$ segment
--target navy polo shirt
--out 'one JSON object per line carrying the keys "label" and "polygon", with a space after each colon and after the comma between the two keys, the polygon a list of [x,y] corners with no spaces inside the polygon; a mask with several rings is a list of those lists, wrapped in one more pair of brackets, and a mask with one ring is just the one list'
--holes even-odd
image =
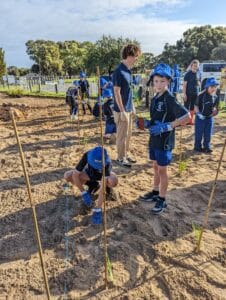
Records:
{"label": "navy polo shirt", "polygon": [[[133,81],[131,72],[127,67],[125,64],[121,63],[115,70],[113,74],[113,86],[116,86],[121,88],[121,90],[120,91],[123,105],[126,112],[131,112],[133,107],[132,102],[132,83]],[[114,98],[114,111],[119,112],[120,112],[120,110],[116,102],[115,97]]]}
{"label": "navy polo shirt", "polygon": [[[172,122],[178,119],[187,114],[188,114],[188,110],[178,102],[174,96],[167,90],[164,94],[159,97],[158,94],[152,99],[150,107],[150,118],[151,116],[150,126],[155,125],[155,121],[166,122]],[[174,148],[175,140],[175,130],[163,133],[157,136],[151,135],[149,143],[150,148],[154,149],[165,150],[171,150]]]}
{"label": "navy polo shirt", "polygon": [[188,82],[187,83],[186,92],[187,95],[198,95],[199,87],[199,81],[198,74],[196,71],[195,73],[190,70],[190,71],[187,72],[184,77],[184,81]]}
{"label": "navy polo shirt", "polygon": [[212,115],[214,107],[218,108],[219,104],[219,97],[216,95],[212,95],[208,94],[205,90],[205,92],[202,92],[197,98],[195,105],[198,106],[200,114],[201,112],[205,117],[209,117]]}

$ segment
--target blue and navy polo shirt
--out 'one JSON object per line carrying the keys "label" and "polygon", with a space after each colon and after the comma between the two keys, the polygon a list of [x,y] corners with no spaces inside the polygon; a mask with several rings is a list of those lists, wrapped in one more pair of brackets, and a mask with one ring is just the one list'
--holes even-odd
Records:
{"label": "blue and navy polo shirt", "polygon": [[[116,86],[121,88],[120,92],[121,94],[122,102],[126,112],[131,112],[133,107],[132,92],[132,86],[133,80],[131,71],[129,70],[125,64],[121,63],[115,70],[113,74],[113,86]],[[116,102],[115,97],[114,98],[114,111],[119,112],[120,112],[120,110]]]}
{"label": "blue and navy polo shirt", "polygon": [[[188,114],[188,110],[176,100],[176,99],[168,90],[160,96],[157,95],[152,99],[150,107],[150,118],[151,116],[150,126],[155,125],[155,121],[166,122],[172,122]],[[173,150],[175,143],[175,130],[163,133],[157,136],[151,135],[149,143],[150,148],[154,149],[165,150]]]}
{"label": "blue and navy polo shirt", "polygon": [[216,95],[211,95],[206,92],[208,91],[205,91],[201,93],[197,98],[195,105],[198,106],[200,114],[201,112],[205,117],[209,117],[212,115],[214,107],[218,108],[219,104],[219,97]]}

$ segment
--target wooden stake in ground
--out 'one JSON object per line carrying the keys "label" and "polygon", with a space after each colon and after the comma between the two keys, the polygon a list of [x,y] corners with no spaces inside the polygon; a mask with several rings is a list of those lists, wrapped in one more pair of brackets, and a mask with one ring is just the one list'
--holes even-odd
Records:
{"label": "wooden stake in ground", "polygon": [[220,168],[224,153],[226,145],[226,138],[223,146],[220,158],[218,165],[217,172],[213,184],[211,192],[209,199],[207,208],[206,210],[204,219],[200,233],[199,238],[197,242],[196,252],[200,252],[201,242],[204,230],[207,224],[208,220],[209,213],[212,202],[214,195],[215,190],[217,182],[217,180]]}
{"label": "wooden stake in ground", "polygon": [[105,274],[105,288],[109,287],[108,286],[108,263],[107,244],[107,223],[106,204],[106,190],[105,171],[105,164],[104,145],[103,129],[102,114],[102,106],[101,99],[100,80],[100,70],[98,65],[97,69],[98,83],[98,99],[100,103],[99,107],[100,117],[100,132],[101,136],[102,156],[102,170],[103,174],[102,174],[103,194],[103,200],[104,216],[104,220],[103,224],[104,228],[104,256]]}
{"label": "wooden stake in ground", "polygon": [[77,122],[78,126],[78,130],[79,144],[79,152],[81,148],[81,140],[80,125],[80,108],[81,100],[80,89],[78,86],[77,93],[78,109],[77,114],[78,118]]}
{"label": "wooden stake in ground", "polygon": [[43,276],[48,300],[50,300],[50,292],[49,288],[48,281],[44,265],[43,255],[42,252],[42,248],[39,230],[37,219],[35,206],[32,199],[31,188],[29,179],[25,163],[24,155],[23,152],[18,133],[16,123],[14,117],[14,113],[12,109],[11,108],[10,113],[15,133],[20,154],[23,170],[27,188],[30,204],[32,211],[33,215],[33,219],[35,230],[38,248],[38,249]]}

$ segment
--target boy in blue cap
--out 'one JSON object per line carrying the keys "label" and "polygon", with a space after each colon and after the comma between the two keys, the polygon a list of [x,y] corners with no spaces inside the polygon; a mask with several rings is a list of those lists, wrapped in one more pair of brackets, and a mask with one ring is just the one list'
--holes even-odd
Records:
{"label": "boy in blue cap", "polygon": [[78,101],[77,103],[78,89],[78,81],[74,80],[76,81],[73,81],[73,86],[70,86],[67,91],[66,94],[66,104],[68,104],[70,108],[70,113],[72,121],[73,119],[77,119]]}
{"label": "boy in blue cap", "polygon": [[175,98],[168,90],[172,74],[171,69],[167,64],[158,64],[154,69],[151,76],[156,94],[151,102],[150,109],[150,115],[151,119],[149,122],[150,137],[149,144],[149,156],[152,161],[153,159],[154,177],[154,181],[153,190],[141,197],[141,200],[147,202],[155,202],[155,206],[151,211],[155,214],[161,213],[167,205],[165,197],[167,192],[168,182],[167,166],[170,164],[172,157],[172,149],[174,148],[175,132],[175,127],[176,127],[189,121],[189,112]]}
{"label": "boy in blue cap", "polygon": [[[213,117],[218,113],[219,99],[216,93],[217,87],[219,84],[214,77],[210,77],[212,78],[208,78],[204,87],[206,89],[200,93],[195,104],[195,110],[196,114],[195,123],[195,138],[194,151],[201,152],[210,153],[212,152],[210,144],[211,140],[211,137],[213,129]],[[203,148],[202,145],[202,139],[203,141]]]}
{"label": "boy in blue cap", "polygon": [[116,129],[116,125],[114,120],[114,116],[113,109],[114,105],[113,94],[111,90],[110,89],[106,89],[104,90],[103,91],[103,98],[106,99],[107,99],[103,107],[103,111],[105,118],[105,133],[104,137],[107,139],[112,139],[112,137],[115,137]]}
{"label": "boy in blue cap", "polygon": [[[91,115],[92,113],[92,109],[89,103],[89,83],[87,79],[86,78],[86,73],[84,72],[80,72],[80,76],[79,85],[81,93],[82,102],[82,106],[84,115],[86,114],[86,108],[85,106],[86,104],[90,112]],[[87,102],[86,100],[87,98]]]}
{"label": "boy in blue cap", "polygon": [[[80,190],[83,201],[86,207],[91,208],[92,206],[92,198],[91,194],[95,192],[100,187],[98,198],[95,208],[93,208],[92,223],[95,224],[102,224],[102,210],[103,194],[102,177],[103,173],[102,166],[102,147],[97,146],[84,154],[82,158],[79,162],[74,170],[68,171],[64,174],[64,177],[67,182],[70,182],[74,185]],[[104,149],[105,167],[105,172],[107,192],[111,193],[113,187],[117,186],[118,180],[116,174],[112,172],[112,168],[111,161],[106,149]],[[89,191],[85,190],[84,185],[88,185]],[[100,186],[99,185],[100,180],[101,182]]]}

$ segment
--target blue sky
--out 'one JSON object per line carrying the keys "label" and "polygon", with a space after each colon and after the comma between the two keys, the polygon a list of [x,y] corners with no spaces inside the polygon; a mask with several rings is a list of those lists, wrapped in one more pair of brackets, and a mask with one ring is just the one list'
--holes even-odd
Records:
{"label": "blue sky", "polygon": [[182,37],[183,32],[192,26],[210,24],[214,26],[219,25],[226,26],[226,19],[225,15],[226,7],[226,1],[220,0],[214,2],[209,0],[122,0],[118,1],[114,0],[82,0],[1,0],[0,7],[1,18],[0,19],[0,45],[5,51],[7,65],[26,66],[31,66],[33,62],[27,57],[25,44],[28,39],[48,39],[58,41],[70,40],[74,39],[80,41],[89,40],[94,42],[104,34],[110,34],[115,37],[121,36],[132,38],[136,38],[141,44],[143,51],[149,51],[155,54],[159,54],[162,50],[165,43],[175,43],[176,40]]}

